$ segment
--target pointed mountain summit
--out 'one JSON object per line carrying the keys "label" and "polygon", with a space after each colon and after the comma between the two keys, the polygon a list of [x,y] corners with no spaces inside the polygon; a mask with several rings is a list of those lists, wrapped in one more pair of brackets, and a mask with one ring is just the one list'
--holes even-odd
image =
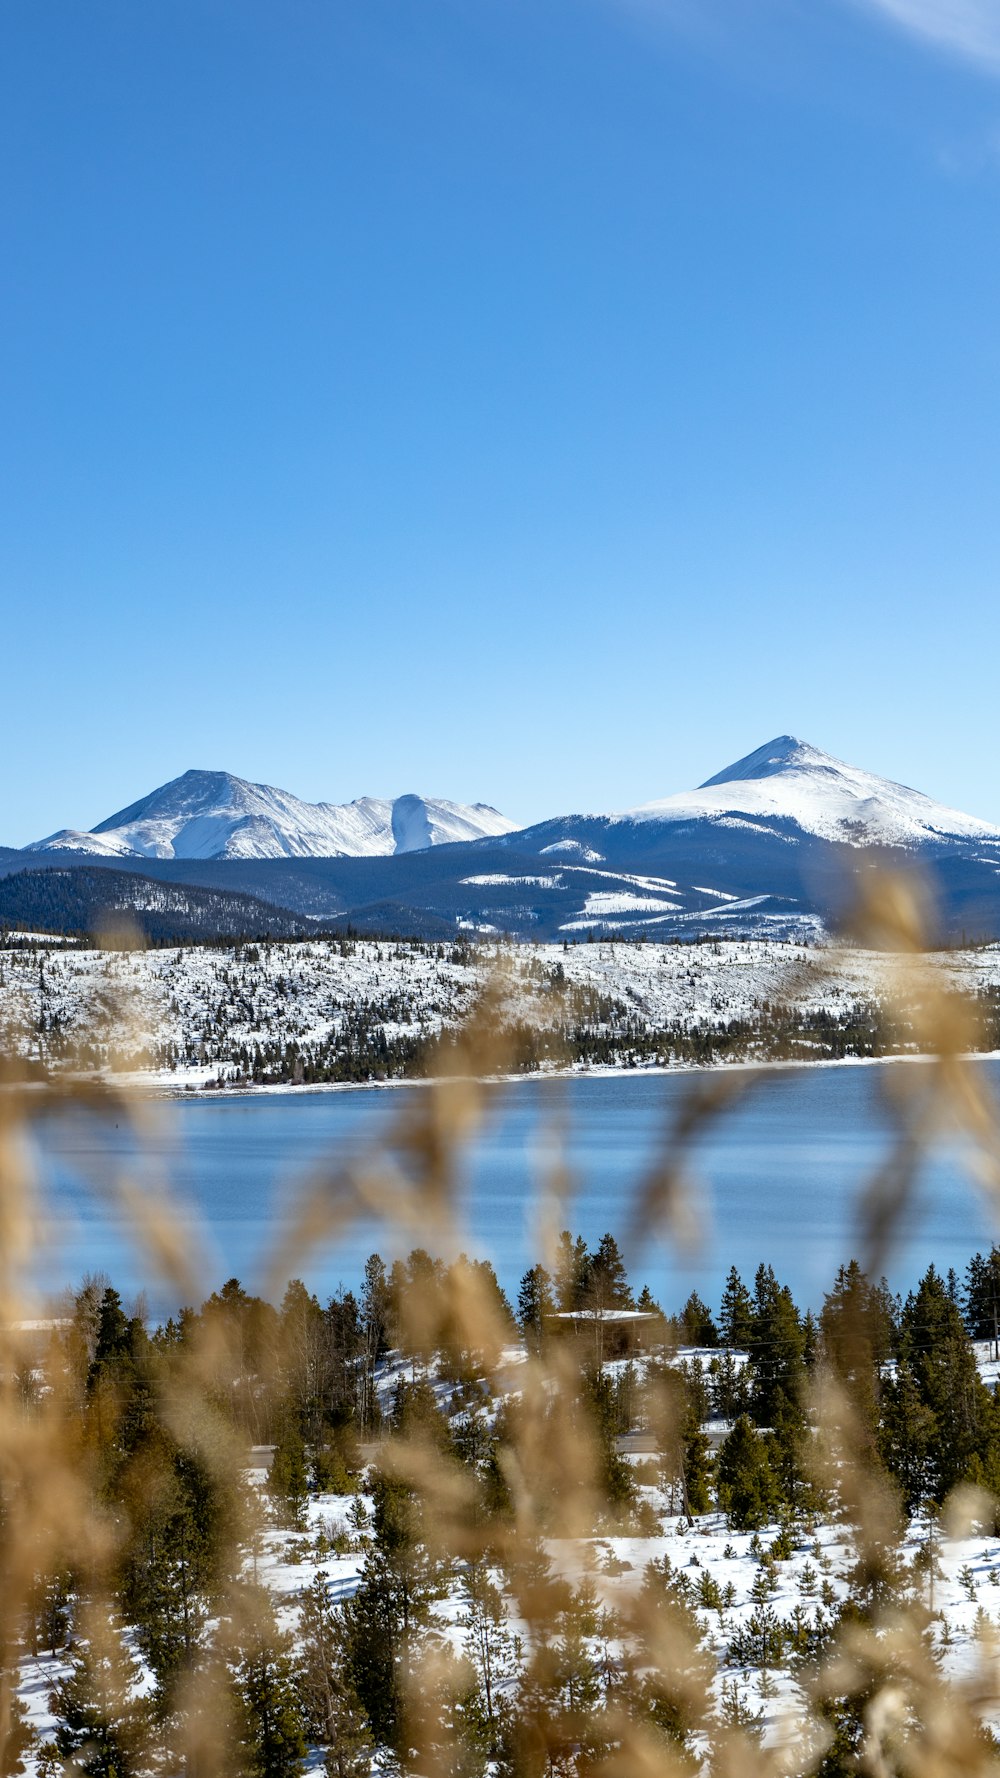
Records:
{"label": "pointed mountain summit", "polygon": [[957,840],[1000,839],[1000,829],[987,822],[945,806],[915,790],[850,765],[791,735],[776,737],[705,781],[699,788],[645,804],[618,818],[631,821],[782,822],[805,834],[857,847],[910,847]]}
{"label": "pointed mountain summit", "polygon": [[782,735],[766,743],[706,780],[700,789],[724,783],[772,776],[794,766],[807,766],[840,765],[832,757],[794,736]]}
{"label": "pointed mountain summit", "polygon": [[190,770],[98,824],[91,832],[63,829],[27,849],[35,851],[76,851],[98,856],[126,858],[253,860],[316,857],[373,857],[426,849],[437,844],[471,840],[508,832],[516,825],[487,804],[466,805],[412,795],[394,799],[364,797],[347,804],[309,803],[275,787],[247,781],[223,771]]}

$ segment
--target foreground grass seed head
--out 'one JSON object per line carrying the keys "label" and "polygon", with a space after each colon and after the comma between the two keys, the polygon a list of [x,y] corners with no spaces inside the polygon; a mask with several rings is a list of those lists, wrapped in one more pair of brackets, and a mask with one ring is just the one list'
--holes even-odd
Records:
{"label": "foreground grass seed head", "polygon": [[[935,1615],[943,1543],[974,1528],[1000,1535],[1000,1413],[948,1343],[948,1297],[929,1286],[905,1324],[896,1358],[882,1344],[887,1304],[875,1283],[907,1211],[925,1145],[945,1126],[970,1140],[977,1183],[996,1203],[1000,1174],[996,1109],[963,1055],[975,1046],[969,1007],[921,969],[921,898],[896,879],[866,881],[857,936],[891,955],[928,1067],[885,1075],[895,1138],[879,1177],[859,1184],[858,1237],[863,1266],[842,1279],[821,1328],[802,1324],[773,1277],[759,1280],[756,1304],[734,1284],[726,1310],[733,1348],[749,1343],[755,1412],[739,1414],[712,1473],[698,1373],[651,1358],[640,1370],[613,1358],[605,1299],[593,1294],[593,1260],[559,1237],[571,1219],[571,1181],[559,1165],[540,1183],[537,1227],[542,1265],[521,1285],[522,1352],[491,1268],[463,1259],[460,1157],[488,1114],[495,1081],[513,1065],[506,982],[499,978],[474,1006],[442,1075],[400,1113],[384,1147],[317,1176],[282,1234],[267,1293],[281,1312],[232,1283],[152,1336],[103,1282],[91,1282],[51,1326],[24,1289],[45,1235],[27,1139],[34,1119],[78,1112],[130,1121],[139,1140],[150,1111],[127,1091],[64,1075],[30,1084],[14,1058],[4,1061],[0,1095],[0,1770],[291,1774],[322,1764],[336,1778],[382,1769],[424,1774],[607,1774],[607,1778],[663,1778],[703,1770],[724,1778],[852,1772],[931,1778],[1000,1770],[997,1745],[986,1725],[999,1705],[997,1641],[984,1613],[973,1660],[956,1670]],[[696,1233],[688,1178],[697,1138],[737,1095],[754,1092],[750,1071],[697,1082],[639,1196],[638,1232]],[[373,1258],[360,1302],[332,1304],[322,1316],[302,1287],[288,1286],[312,1246],[372,1213],[413,1238],[410,1265],[388,1275]],[[166,1205],[117,1183],[121,1207],[145,1256],[177,1301],[194,1301],[189,1254]],[[722,1584],[698,1560],[699,1530],[718,1521],[712,1490],[744,1548],[752,1531],[759,1563],[750,1610],[737,1624]],[[660,1505],[675,1504],[684,1533],[675,1559],[642,1564],[634,1552],[661,1529],[618,1444],[619,1417],[642,1422]],[[309,1537],[324,1543],[292,1622],[259,1579],[265,1553],[283,1539],[289,1560],[303,1561]],[[17,1696],[25,1661],[59,1651],[41,1743]],[[572,1301],[573,1266],[592,1265],[575,1334],[556,1332],[553,1289]],[[935,1470],[931,1400],[949,1412],[954,1488]],[[832,1524],[849,1555],[849,1583],[834,1585],[817,1527]],[[339,1529],[316,1532],[309,1489],[343,1498]],[[800,1601],[791,1612],[774,1604],[784,1564],[798,1563]],[[276,1446],[267,1486],[248,1467],[248,1447]],[[334,1572],[346,1549],[361,1567],[354,1591],[339,1589]],[[392,1409],[376,1381],[396,1364]]]}

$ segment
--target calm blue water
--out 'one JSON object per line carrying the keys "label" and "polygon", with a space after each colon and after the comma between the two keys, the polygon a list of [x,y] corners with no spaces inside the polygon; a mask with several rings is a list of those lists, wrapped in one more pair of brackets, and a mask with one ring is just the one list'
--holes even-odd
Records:
{"label": "calm blue water", "polygon": [[[336,1166],[383,1134],[422,1088],[337,1093],[164,1101],[153,1107],[154,1134],[138,1152],[122,1130],[83,1118],[47,1133],[42,1161],[52,1242],[43,1281],[52,1290],[77,1281],[86,1270],[107,1270],[125,1295],[150,1284],[149,1268],[126,1238],[124,1221],[106,1204],[108,1186],[123,1173],[156,1202],[168,1188],[184,1207],[186,1248],[206,1293],[233,1274],[255,1289],[265,1284],[298,1193],[312,1168]],[[694,1153],[692,1201],[703,1221],[703,1244],[686,1256],[668,1239],[626,1248],[634,1283],[647,1282],[665,1306],[677,1305],[694,1286],[714,1305],[731,1263],[749,1280],[760,1260],[769,1261],[803,1304],[818,1305],[838,1263],[858,1251],[851,1208],[860,1185],[886,1151],[889,1130],[880,1108],[881,1067],[816,1068],[769,1076],[744,1103],[715,1122]],[[465,1167],[463,1199],[468,1249],[490,1257],[508,1291],[538,1254],[531,1221],[540,1179],[558,1154],[559,1132],[575,1192],[563,1221],[592,1242],[608,1229],[625,1238],[638,1182],[652,1163],[669,1121],[692,1086],[692,1076],[638,1076],[521,1081],[499,1091],[492,1119]],[[958,1268],[995,1233],[956,1152],[941,1149],[924,1165],[917,1202],[888,1268],[893,1285],[906,1288],[929,1262]],[[406,1231],[367,1224],[325,1243],[291,1268],[322,1296],[358,1282],[365,1257],[376,1245],[387,1258],[419,1242]],[[982,1062],[994,1087],[1000,1087],[1000,1064]],[[153,1288],[151,1303],[161,1309],[169,1299]]]}

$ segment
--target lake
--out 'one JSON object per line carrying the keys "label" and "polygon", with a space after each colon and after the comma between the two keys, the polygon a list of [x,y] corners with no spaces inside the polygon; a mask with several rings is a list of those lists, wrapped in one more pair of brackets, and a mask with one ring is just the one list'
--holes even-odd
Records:
{"label": "lake", "polygon": [[[162,1100],[146,1106],[153,1124],[139,1149],[122,1128],[82,1117],[47,1129],[36,1155],[47,1194],[46,1223],[52,1241],[39,1282],[48,1290],[77,1282],[86,1271],[105,1270],[127,1297],[150,1281],[148,1269],[130,1242],[122,1215],[94,1198],[123,1175],[154,1204],[169,1190],[183,1207],[186,1251],[205,1293],[232,1275],[260,1289],[288,1226],[290,1209],[310,1170],[340,1163],[379,1140],[422,1087]],[[887,1152],[890,1130],[880,1102],[887,1066],[819,1066],[765,1074],[747,1099],[711,1123],[694,1148],[692,1200],[704,1227],[700,1247],[685,1255],[673,1241],[649,1237],[625,1248],[633,1284],[647,1283],[665,1307],[676,1307],[694,1286],[715,1307],[728,1266],[735,1264],[749,1283],[760,1260],[769,1261],[803,1306],[818,1306],[838,1264],[859,1250],[851,1210],[860,1184]],[[493,1114],[463,1166],[464,1246],[491,1259],[509,1293],[539,1253],[532,1222],[539,1181],[560,1153],[576,1189],[562,1221],[593,1244],[607,1228],[625,1242],[637,1185],[657,1154],[666,1127],[701,1076],[633,1074],[521,1080],[498,1089]],[[909,1286],[930,1261],[963,1271],[971,1253],[989,1243],[994,1229],[954,1146],[938,1148],[922,1165],[918,1195],[887,1269],[894,1288]],[[366,1255],[376,1246],[387,1258],[428,1236],[367,1223],[323,1244],[293,1268],[323,1299],[341,1285],[356,1289]],[[154,1310],[174,1306],[161,1286],[148,1292]],[[975,1063],[1000,1088],[1000,1063]],[[887,1065],[918,1072],[921,1063]]]}

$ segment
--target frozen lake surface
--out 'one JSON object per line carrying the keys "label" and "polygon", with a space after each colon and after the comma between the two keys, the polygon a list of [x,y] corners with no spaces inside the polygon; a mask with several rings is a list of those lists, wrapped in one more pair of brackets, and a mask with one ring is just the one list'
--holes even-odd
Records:
{"label": "frozen lake surface", "polygon": [[[250,1288],[262,1288],[288,1225],[290,1209],[311,1169],[340,1163],[380,1140],[422,1087],[166,1100],[148,1106],[153,1128],[140,1150],[113,1124],[80,1117],[48,1132],[40,1164],[48,1192],[47,1223],[53,1239],[42,1282],[54,1290],[96,1269],[109,1272],[124,1295],[150,1283],[149,1268],[127,1239],[123,1218],[106,1204],[108,1184],[123,1173],[156,1202],[168,1191],[184,1205],[186,1249],[205,1293],[235,1274]],[[670,1239],[626,1245],[631,1277],[671,1309],[695,1286],[714,1307],[731,1263],[750,1281],[760,1260],[769,1261],[803,1306],[818,1306],[838,1264],[860,1251],[852,1213],[859,1188],[886,1153],[890,1132],[880,1100],[887,1066],[920,1072],[916,1064],[815,1067],[768,1074],[744,1101],[713,1122],[694,1149],[692,1199],[704,1228],[701,1246],[685,1256]],[[467,1250],[490,1257],[510,1294],[539,1250],[533,1232],[540,1183],[561,1151],[576,1190],[562,1221],[593,1243],[609,1228],[625,1242],[636,1192],[686,1096],[709,1076],[638,1074],[525,1079],[498,1089],[492,1116],[464,1164],[462,1198]],[[923,1165],[916,1202],[887,1269],[894,1288],[907,1288],[929,1262],[963,1271],[970,1254],[989,1243],[995,1228],[955,1149],[942,1146]],[[366,1256],[376,1246],[386,1258],[421,1242],[421,1236],[368,1223],[329,1241],[292,1267],[324,1299],[340,1285],[356,1289]],[[977,1062],[997,1091],[1000,1062]],[[169,1298],[153,1288],[150,1303],[159,1309]]]}

